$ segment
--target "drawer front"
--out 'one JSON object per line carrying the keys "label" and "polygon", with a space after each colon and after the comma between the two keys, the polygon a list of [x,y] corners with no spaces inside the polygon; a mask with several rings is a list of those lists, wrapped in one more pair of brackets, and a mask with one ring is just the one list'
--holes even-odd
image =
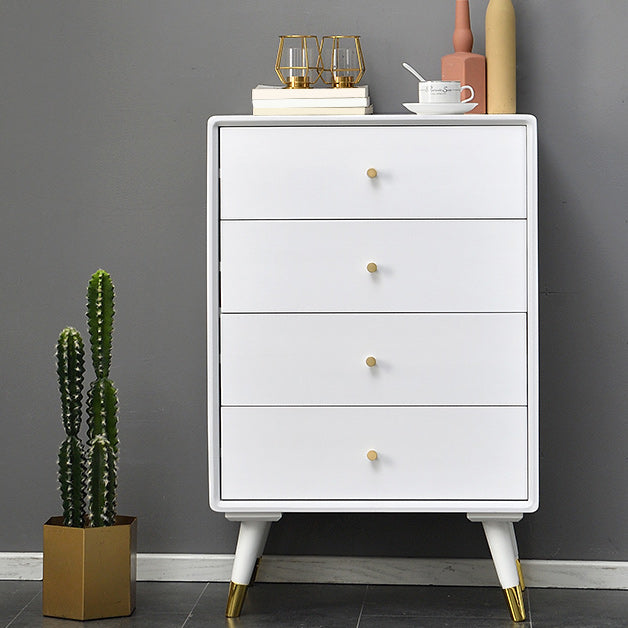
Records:
{"label": "drawer front", "polygon": [[[390,500],[525,500],[527,496],[527,421],[526,408],[223,408],[221,420],[221,499],[282,500],[355,500],[359,499]],[[366,455],[369,450],[377,451],[377,459],[371,462]]]}
{"label": "drawer front", "polygon": [[[318,221],[223,221],[221,225],[221,307],[223,312],[501,312],[526,311],[526,222],[522,220],[452,220]],[[367,270],[368,263],[376,263],[375,273]]]}
{"label": "drawer front", "polygon": [[[221,403],[227,405],[526,405],[526,314],[225,314],[221,316]],[[370,367],[365,363],[368,356],[376,357],[376,364]]]}
{"label": "drawer front", "polygon": [[[222,218],[408,218],[497,217],[524,218],[526,214],[526,129],[522,126],[424,126],[420,127],[267,127],[221,128],[220,133],[220,210]],[[374,179],[365,174],[371,167],[378,172]]]}

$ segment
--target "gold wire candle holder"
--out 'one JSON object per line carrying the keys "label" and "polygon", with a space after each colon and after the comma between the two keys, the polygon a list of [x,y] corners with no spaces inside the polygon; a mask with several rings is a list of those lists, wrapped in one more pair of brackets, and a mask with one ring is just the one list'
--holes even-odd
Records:
{"label": "gold wire candle holder", "polygon": [[289,88],[307,88],[316,83],[319,77],[318,63],[320,50],[318,37],[313,35],[281,35],[279,44],[275,69],[277,74],[284,85]]}
{"label": "gold wire candle holder", "polygon": [[336,35],[322,37],[318,64],[319,66],[319,74],[325,83],[340,88],[352,87],[358,84],[366,70],[359,36]]}

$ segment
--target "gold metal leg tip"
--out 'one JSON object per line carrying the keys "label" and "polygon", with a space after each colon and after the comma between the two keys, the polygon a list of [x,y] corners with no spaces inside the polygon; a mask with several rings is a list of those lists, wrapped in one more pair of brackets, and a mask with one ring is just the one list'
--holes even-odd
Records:
{"label": "gold metal leg tip", "polygon": [[519,579],[519,583],[522,591],[525,591],[525,583],[521,567],[520,559],[516,559],[517,572],[518,572]]}
{"label": "gold metal leg tip", "polygon": [[230,585],[226,609],[225,615],[229,618],[239,617],[243,606],[248,585],[238,584],[231,582]]}
{"label": "gold metal leg tip", "polygon": [[527,618],[526,617],[522,590],[520,584],[514,587],[503,589],[512,620],[516,622],[523,621]]}

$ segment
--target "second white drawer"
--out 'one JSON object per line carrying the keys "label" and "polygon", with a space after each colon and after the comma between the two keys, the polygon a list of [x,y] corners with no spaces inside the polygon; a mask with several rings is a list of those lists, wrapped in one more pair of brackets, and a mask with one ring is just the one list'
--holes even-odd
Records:
{"label": "second white drawer", "polygon": [[[221,404],[226,405],[525,405],[527,398],[526,353],[526,314],[225,314],[221,316]],[[367,358],[375,359],[374,366],[367,365]]]}
{"label": "second white drawer", "polygon": [[221,307],[223,312],[443,312],[526,311],[526,220],[484,220],[308,221],[222,221],[221,226]]}

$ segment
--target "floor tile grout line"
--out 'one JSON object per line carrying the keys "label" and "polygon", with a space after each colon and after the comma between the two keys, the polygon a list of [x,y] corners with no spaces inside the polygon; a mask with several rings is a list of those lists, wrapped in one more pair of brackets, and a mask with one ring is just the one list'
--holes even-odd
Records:
{"label": "floor tile grout line", "polygon": [[37,592],[23,607],[9,622],[10,623],[6,624],[5,628],[9,628],[15,621],[26,609],[33,602],[35,598],[39,596],[39,592]]}
{"label": "floor tile grout line", "polygon": [[359,626],[365,605],[369,587],[367,583],[365,590],[360,610],[355,628],[359,628]]}
{"label": "floor tile grout line", "polygon": [[195,602],[182,625],[181,628],[183,628],[191,617],[201,598],[204,594],[208,587],[210,583],[206,582],[204,587]]}

